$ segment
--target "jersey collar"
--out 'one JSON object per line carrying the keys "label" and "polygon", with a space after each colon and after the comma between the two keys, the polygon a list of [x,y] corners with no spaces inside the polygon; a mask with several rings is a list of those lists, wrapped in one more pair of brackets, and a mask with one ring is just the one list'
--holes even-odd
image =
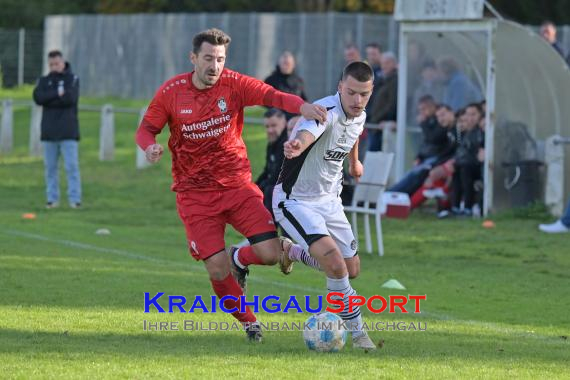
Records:
{"label": "jersey collar", "polygon": [[340,116],[340,122],[344,124],[348,124],[354,121],[354,118],[350,117],[348,117],[344,109],[343,108],[339,92],[337,92],[335,96],[335,98],[341,111],[339,114]]}

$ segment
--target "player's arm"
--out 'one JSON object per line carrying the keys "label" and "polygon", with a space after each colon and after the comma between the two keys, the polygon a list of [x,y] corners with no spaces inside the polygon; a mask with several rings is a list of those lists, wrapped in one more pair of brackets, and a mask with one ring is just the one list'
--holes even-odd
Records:
{"label": "player's arm", "polygon": [[285,157],[289,159],[296,157],[300,155],[312,144],[316,141],[316,137],[310,132],[306,130],[300,130],[295,136],[292,140],[288,141],[284,144],[284,149]]}
{"label": "player's arm", "polygon": [[363,166],[358,157],[358,140],[354,145],[349,154],[349,174],[358,182],[363,173]]}
{"label": "player's arm", "polygon": [[322,123],[326,122],[327,113],[326,108],[320,105],[307,103],[301,98],[295,95],[282,92],[275,89],[269,85],[255,78],[241,75],[239,80],[242,102],[242,107],[260,105],[274,108],[278,108],[287,112],[295,114],[300,114],[308,120],[316,120]]}
{"label": "player's arm", "polygon": [[160,159],[163,153],[164,149],[161,145],[156,143],[156,137],[162,130],[168,119],[168,112],[165,106],[161,87],[152,100],[137,130],[135,137],[136,142],[140,148],[144,151],[148,161],[154,163]]}

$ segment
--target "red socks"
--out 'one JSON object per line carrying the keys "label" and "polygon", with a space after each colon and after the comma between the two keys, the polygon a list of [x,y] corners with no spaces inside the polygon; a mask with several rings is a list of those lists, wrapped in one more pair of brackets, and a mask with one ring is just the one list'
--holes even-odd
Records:
{"label": "red socks", "polygon": [[239,301],[229,300],[224,301],[224,308],[231,309],[235,307],[239,310],[234,312],[231,314],[239,321],[243,323],[248,322],[255,322],[256,318],[249,307],[246,307],[246,312],[242,313],[239,311],[240,305],[239,297],[244,293],[231,273],[224,279],[219,281],[217,280],[210,279],[214,291],[219,298],[230,295],[236,297]]}
{"label": "red socks", "polygon": [[246,267],[252,264],[259,265],[263,265],[263,263],[259,257],[255,254],[253,249],[252,246],[243,246],[245,247],[241,247],[238,251],[237,259],[238,257],[239,262],[236,262],[236,264],[240,264]]}

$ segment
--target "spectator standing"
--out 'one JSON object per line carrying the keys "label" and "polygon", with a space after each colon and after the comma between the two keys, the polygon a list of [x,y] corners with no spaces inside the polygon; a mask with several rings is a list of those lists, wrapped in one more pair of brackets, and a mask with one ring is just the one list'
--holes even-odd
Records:
{"label": "spectator standing", "polygon": [[[386,121],[396,121],[397,115],[398,78],[398,62],[394,53],[390,52],[386,52],[382,54],[381,64],[382,62],[383,82],[374,98],[370,107],[370,123],[379,123],[380,127],[384,127]],[[369,133],[369,151],[380,151],[382,148],[382,130],[376,130]]]}
{"label": "spectator standing", "polygon": [[[298,96],[306,101],[307,99],[305,92],[303,79],[299,76],[295,70],[296,68],[296,63],[295,58],[292,53],[288,51],[284,51],[279,58],[278,63],[274,71],[265,79],[265,83],[280,91]],[[293,118],[293,114],[285,113],[287,119]]]}
{"label": "spectator standing", "polygon": [[255,182],[264,195],[264,206],[272,213],[272,199],[273,189],[279,175],[284,158],[284,153],[283,144],[288,140],[287,121],[284,112],[275,108],[270,108],[264,115],[264,125],[266,129],[268,141],[266,151],[266,163],[263,171]]}
{"label": "spectator standing", "polygon": [[[560,45],[557,40],[557,31],[556,27],[553,22],[549,21],[544,21],[540,28],[540,33],[541,37],[545,40],[564,58],[564,53]],[[566,61],[570,66],[570,52],[567,58],[566,56]]]}
{"label": "spectator standing", "polygon": [[60,155],[62,155],[67,179],[67,194],[70,207],[76,209],[81,207],[82,196],[78,152],[78,144],[80,137],[77,110],[79,95],[79,78],[72,72],[70,64],[64,60],[62,53],[57,50],[48,52],[49,74],[40,78],[33,92],[33,98],[35,103],[43,107],[41,126],[41,137],[44,153],[44,159],[47,203],[45,207],[49,209],[58,207],[60,199],[58,164]]}

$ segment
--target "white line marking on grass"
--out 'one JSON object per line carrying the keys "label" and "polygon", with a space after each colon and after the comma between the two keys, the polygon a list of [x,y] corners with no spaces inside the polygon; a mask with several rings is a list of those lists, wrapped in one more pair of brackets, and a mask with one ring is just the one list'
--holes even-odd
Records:
{"label": "white line marking on grass", "polygon": [[[201,272],[205,274],[206,270],[204,266],[190,262],[181,262],[170,260],[160,259],[150,256],[148,256],[123,250],[101,247],[93,245],[69,240],[59,239],[54,239],[46,236],[9,229],[0,231],[5,234],[29,239],[43,241],[63,245],[69,247],[103,253],[111,254],[132,259],[179,267],[182,265],[189,267],[188,269]],[[325,288],[320,289],[309,287],[287,282],[272,281],[264,278],[260,278],[260,274],[256,274],[255,277],[249,277],[248,281],[288,288],[311,293],[322,294]]]}

